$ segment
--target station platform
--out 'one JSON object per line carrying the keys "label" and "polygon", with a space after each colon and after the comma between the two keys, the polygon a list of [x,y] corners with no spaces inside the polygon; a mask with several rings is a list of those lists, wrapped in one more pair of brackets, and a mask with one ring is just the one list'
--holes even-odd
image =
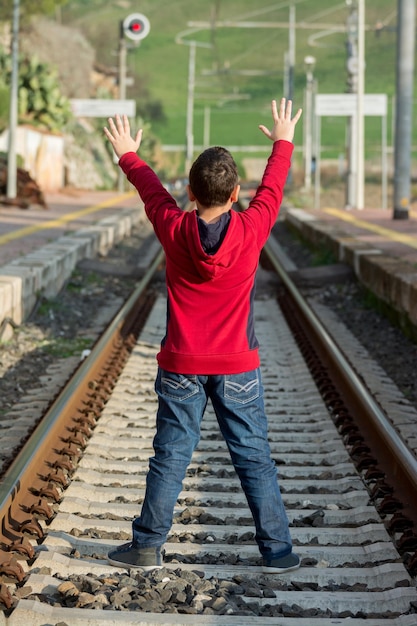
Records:
{"label": "station platform", "polygon": [[136,209],[140,201],[135,190],[130,190],[120,194],[113,191],[94,192],[75,190],[47,195],[47,208],[40,206],[31,206],[28,210],[0,204],[0,268],[6,264],[35,250],[63,236],[67,236],[81,229],[88,228],[106,218],[111,218],[124,209]]}
{"label": "station platform", "polygon": [[112,247],[130,233],[135,225],[146,221],[143,205],[134,189],[124,193],[108,192],[84,192],[76,191],[59,193],[46,197],[47,208],[32,205],[29,209],[0,205],[0,341],[6,340],[13,334],[13,328],[27,319],[40,296],[52,297],[58,294],[80,260],[100,255],[105,256]]}
{"label": "station platform", "polygon": [[[65,283],[79,261],[99,255],[105,256],[110,248],[130,232],[134,225],[146,221],[143,206],[134,189],[124,193],[110,192],[63,192],[46,197],[48,208],[34,207],[27,209],[0,205],[0,341],[7,338],[7,325],[20,325],[33,309],[40,294],[49,297],[56,295]],[[377,209],[351,210],[332,208],[308,209],[282,207],[281,216],[306,239],[318,247],[330,249],[338,262],[350,265],[360,281],[379,298],[395,310],[405,321],[417,329],[417,211],[410,211],[408,220],[393,220],[392,211]]]}
{"label": "station platform", "polygon": [[361,283],[398,314],[400,322],[403,326],[412,325],[413,335],[417,329],[417,211],[410,210],[408,219],[393,219],[393,212],[386,209],[366,209],[361,210],[332,208],[308,209],[289,208],[284,211],[284,220],[299,232],[301,236],[316,247],[330,250],[336,261],[350,266]]}

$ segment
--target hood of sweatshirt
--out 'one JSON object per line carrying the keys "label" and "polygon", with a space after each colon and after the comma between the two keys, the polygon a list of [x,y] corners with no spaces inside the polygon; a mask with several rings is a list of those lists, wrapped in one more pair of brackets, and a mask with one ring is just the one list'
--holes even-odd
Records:
{"label": "hood of sweatshirt", "polygon": [[219,249],[213,254],[209,254],[204,251],[200,238],[196,211],[192,212],[187,220],[189,231],[186,235],[189,251],[196,271],[203,280],[212,280],[221,276],[230,270],[233,266],[241,261],[241,256],[244,238],[241,231],[242,226],[242,222],[235,210],[230,211],[230,221],[224,238],[220,245]]}

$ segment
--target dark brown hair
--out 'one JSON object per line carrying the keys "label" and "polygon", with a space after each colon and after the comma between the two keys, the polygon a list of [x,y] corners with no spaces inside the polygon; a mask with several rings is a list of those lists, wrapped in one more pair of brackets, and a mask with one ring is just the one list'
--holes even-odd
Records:
{"label": "dark brown hair", "polygon": [[236,163],[228,150],[218,146],[204,150],[192,165],[189,175],[189,182],[192,193],[203,207],[222,206],[228,201],[233,190],[238,183],[238,173]]}

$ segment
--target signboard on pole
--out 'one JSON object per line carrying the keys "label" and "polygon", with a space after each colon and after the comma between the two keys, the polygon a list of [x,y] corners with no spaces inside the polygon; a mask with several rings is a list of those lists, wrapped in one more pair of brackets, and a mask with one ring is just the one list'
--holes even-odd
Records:
{"label": "signboard on pole", "polygon": [[[358,95],[355,93],[344,93],[342,94],[316,94],[314,104],[315,132],[315,148],[314,150],[316,159],[315,182],[315,208],[319,208],[320,204],[320,170],[321,118],[327,116],[342,116],[351,118],[353,124],[357,124],[358,110]],[[387,179],[388,177],[386,152],[387,148],[387,125],[386,121],[388,108],[387,100],[387,94],[363,94],[362,101],[362,113],[364,117],[369,116],[377,116],[381,117],[382,125],[382,136],[381,140],[382,146],[381,152],[382,186],[382,207],[386,209],[387,195]],[[353,158],[350,163],[351,167],[350,176],[357,176],[357,161]],[[355,152],[352,150],[352,156],[355,157]]]}
{"label": "signboard on pole", "polygon": [[136,104],[135,100],[99,99],[71,99],[70,103],[73,114],[77,117],[101,117],[105,118],[112,117],[116,114],[125,115],[129,117],[135,117],[136,113]]}
{"label": "signboard on pole", "polygon": [[[316,94],[315,101],[315,115],[320,116],[352,116],[356,115],[357,109],[357,94],[353,93],[346,93],[342,94]],[[379,116],[383,117],[387,115],[387,94],[364,94],[363,99],[363,110],[365,116]]]}

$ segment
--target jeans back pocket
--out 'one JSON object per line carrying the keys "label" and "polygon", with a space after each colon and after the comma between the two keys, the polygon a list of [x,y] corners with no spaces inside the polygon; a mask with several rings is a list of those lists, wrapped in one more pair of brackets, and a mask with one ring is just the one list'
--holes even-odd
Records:
{"label": "jeans back pocket", "polygon": [[224,385],[224,392],[225,398],[243,404],[250,402],[259,397],[260,391],[259,370],[251,370],[253,371],[245,372],[240,374],[226,375]]}
{"label": "jeans back pocket", "polygon": [[161,369],[156,382],[156,391],[163,396],[171,398],[181,402],[198,393],[197,375],[184,375],[166,371]]}

